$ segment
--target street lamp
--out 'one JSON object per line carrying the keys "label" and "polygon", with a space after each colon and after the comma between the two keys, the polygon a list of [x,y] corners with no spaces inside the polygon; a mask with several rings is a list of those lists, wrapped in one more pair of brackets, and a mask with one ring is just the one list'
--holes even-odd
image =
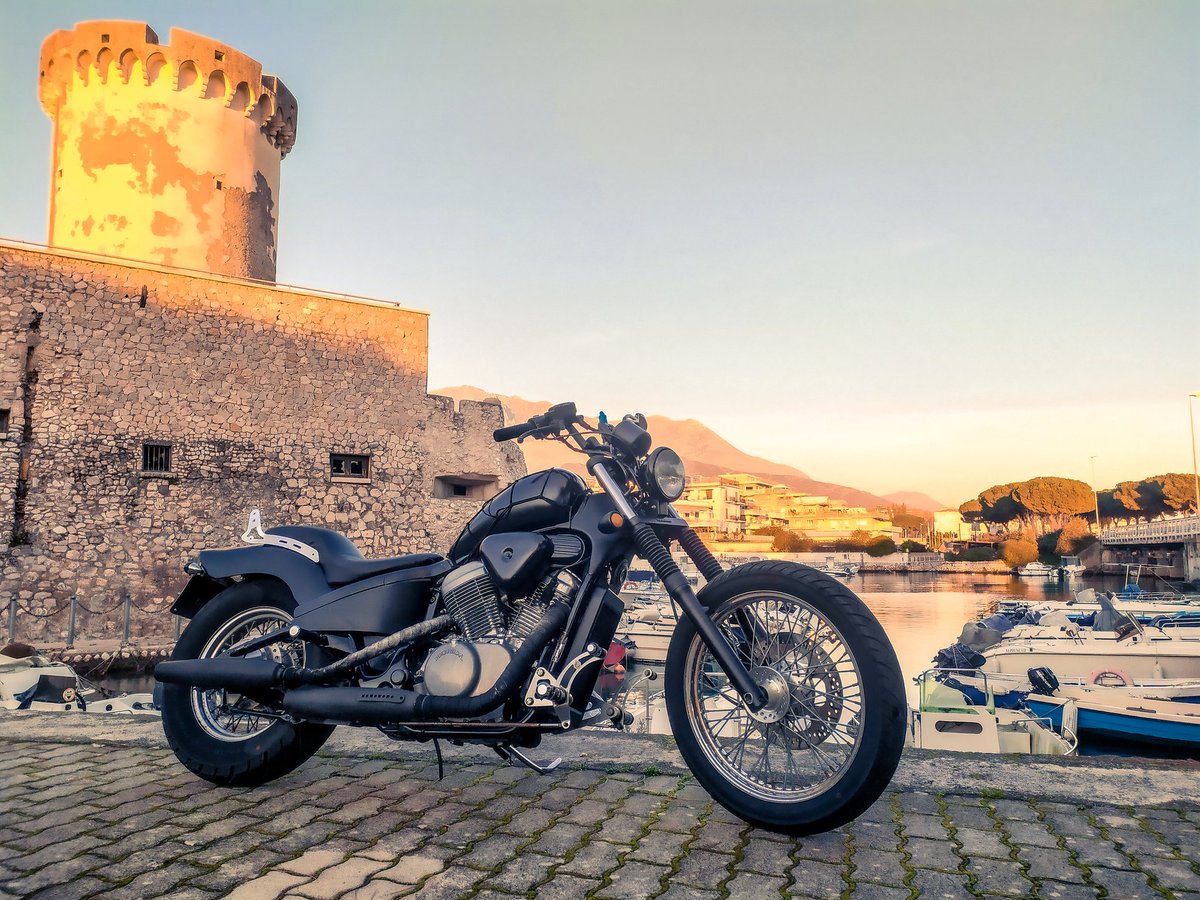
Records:
{"label": "street lamp", "polygon": [[1095,503],[1095,516],[1097,536],[1099,536],[1101,529],[1098,494],[1098,487],[1096,479],[1095,463],[1096,455],[1090,455],[1091,467],[1091,479],[1093,488]]}
{"label": "street lamp", "polygon": [[1193,471],[1197,508],[1197,515],[1200,515],[1200,475],[1197,474],[1197,456],[1195,430],[1192,398],[1196,397],[1200,397],[1200,392],[1193,392],[1188,395],[1189,425],[1193,459]]}

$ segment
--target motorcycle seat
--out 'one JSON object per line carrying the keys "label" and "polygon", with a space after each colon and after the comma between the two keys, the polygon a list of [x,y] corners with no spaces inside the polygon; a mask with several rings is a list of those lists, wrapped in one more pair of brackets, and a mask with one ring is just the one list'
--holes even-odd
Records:
{"label": "motorcycle seat", "polygon": [[279,534],[306,543],[318,552],[320,565],[330,586],[338,587],[375,576],[395,571],[427,565],[444,560],[441,555],[430,553],[408,554],[389,558],[365,559],[355,545],[343,535],[333,530],[312,526],[280,526],[270,529],[268,533]]}

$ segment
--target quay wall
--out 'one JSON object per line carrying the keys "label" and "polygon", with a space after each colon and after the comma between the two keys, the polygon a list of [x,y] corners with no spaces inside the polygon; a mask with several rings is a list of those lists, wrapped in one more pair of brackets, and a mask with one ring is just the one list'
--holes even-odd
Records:
{"label": "quay wall", "polygon": [[[427,315],[398,306],[56,250],[0,244],[0,425],[0,596],[18,600],[17,638],[62,641],[69,597],[79,597],[78,633],[99,638],[120,635],[123,595],[133,598],[135,636],[165,636],[174,632],[168,605],[186,580],[180,566],[201,548],[236,545],[251,508],[261,508],[265,527],[286,522],[320,525],[344,531],[369,557],[444,549],[484,498],[525,472],[516,447],[492,443],[490,431],[503,424],[501,406],[427,395]],[[331,454],[369,456],[366,477],[338,478]],[[466,497],[444,487],[469,483]]]}

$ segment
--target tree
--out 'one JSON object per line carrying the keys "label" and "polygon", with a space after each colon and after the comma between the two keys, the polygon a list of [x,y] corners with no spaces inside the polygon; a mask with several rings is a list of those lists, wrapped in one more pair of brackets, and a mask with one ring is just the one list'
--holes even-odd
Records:
{"label": "tree", "polygon": [[1058,555],[1074,555],[1096,541],[1096,537],[1092,533],[1086,518],[1076,518],[1069,521],[1059,533],[1054,549]]}
{"label": "tree", "polygon": [[924,517],[910,513],[900,513],[892,516],[891,521],[893,525],[905,530],[919,530],[926,527],[927,521]]}
{"label": "tree", "polygon": [[849,543],[858,549],[864,549],[869,545],[872,539],[870,534],[866,530],[856,529],[849,534]]}
{"label": "tree", "polygon": [[1021,510],[1014,493],[1019,483],[1009,483],[1001,485],[996,485],[980,493],[978,500],[981,510],[980,516],[984,521],[1001,524],[1007,524],[1018,517]]}
{"label": "tree", "polygon": [[1016,485],[1013,492],[1013,498],[1019,509],[1019,518],[1038,531],[1063,527],[1070,518],[1092,510],[1095,503],[1093,492],[1087,484],[1078,480],[1054,477],[1038,477]]}
{"label": "tree", "polygon": [[880,557],[890,555],[896,552],[897,548],[895,543],[891,538],[885,537],[881,537],[868,544],[866,548],[866,552],[869,556],[876,557]]}
{"label": "tree", "polygon": [[982,520],[982,506],[978,498],[967,501],[960,505],[959,512],[965,521],[972,522],[977,522]]}
{"label": "tree", "polygon": [[909,539],[901,543],[899,549],[904,552],[928,552],[928,548],[923,544],[917,541]]}
{"label": "tree", "polygon": [[775,534],[772,546],[772,550],[776,552],[810,552],[816,543],[810,539],[802,532],[795,532],[781,528]]}
{"label": "tree", "polygon": [[1001,542],[999,546],[1000,558],[1011,567],[1017,568],[1038,559],[1038,550],[1037,545],[1034,541],[1018,538]]}

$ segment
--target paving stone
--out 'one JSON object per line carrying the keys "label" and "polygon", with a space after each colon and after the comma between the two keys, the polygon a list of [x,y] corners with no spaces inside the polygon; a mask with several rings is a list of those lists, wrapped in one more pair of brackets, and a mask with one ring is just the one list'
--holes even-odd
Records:
{"label": "paving stone", "polygon": [[308,876],[290,873],[282,870],[278,870],[255,879],[237,887],[228,894],[226,900],[273,900],[286,894],[288,890],[301,884],[308,880]]}
{"label": "paving stone", "polygon": [[567,851],[579,845],[587,831],[583,826],[563,822],[559,822],[538,835],[534,841],[528,845],[527,849],[559,857],[565,856]]}
{"label": "paving stone", "polygon": [[811,860],[800,860],[791,871],[792,881],[791,892],[802,896],[822,898],[838,896],[846,887],[842,866]]}
{"label": "paving stone", "polygon": [[688,835],[661,831],[652,831],[640,839],[638,845],[627,858],[641,861],[668,865],[682,853],[684,843],[689,839]]}
{"label": "paving stone", "polygon": [[537,887],[535,894],[537,900],[578,900],[589,895],[598,888],[601,882],[597,880],[586,879],[577,875],[558,873],[549,881]]}
{"label": "paving stone", "polygon": [[762,898],[779,896],[787,884],[787,879],[779,876],[771,876],[750,872],[739,872],[726,886],[730,900],[762,900]]}
{"label": "paving stone", "polygon": [[983,858],[969,859],[966,867],[968,872],[976,877],[975,889],[980,893],[1020,897],[1030,897],[1033,892],[1033,885],[1025,876],[1020,865],[1015,861]]}
{"label": "paving stone", "polygon": [[901,885],[885,885],[869,882],[857,882],[850,896],[856,900],[909,900],[911,893],[908,888]]}
{"label": "paving stone", "polygon": [[741,859],[738,868],[767,875],[781,875],[793,864],[789,857],[787,845],[760,839],[749,839],[742,849]]}
{"label": "paving stone", "polygon": [[922,900],[961,900],[969,895],[966,876],[951,874],[918,868],[913,878],[912,885],[918,892]]}
{"label": "paving stone", "polygon": [[959,828],[956,833],[956,838],[962,845],[962,852],[965,856],[972,857],[980,856],[998,859],[1008,859],[1010,854],[1009,848],[1003,842],[1000,834],[994,831],[983,831],[971,828]]}
{"label": "paving stone", "polygon": [[411,894],[415,889],[413,885],[400,884],[376,878],[372,878],[364,886],[343,894],[341,900],[391,900]]}
{"label": "paving stone", "polygon": [[1072,862],[1068,853],[1062,850],[1031,847],[1019,847],[1018,858],[1027,865],[1030,876],[1037,879],[1050,879],[1069,882],[1081,878],[1083,874]]}
{"label": "paving stone", "polygon": [[847,853],[844,836],[836,831],[801,838],[796,851],[796,855],[801,858],[840,863]]}
{"label": "paving stone", "polygon": [[484,870],[492,870],[516,855],[519,842],[512,834],[499,833],[475,844],[470,851],[458,858],[459,863]]}
{"label": "paving stone", "polygon": [[919,868],[939,869],[953,871],[959,869],[960,859],[955,855],[952,845],[947,841],[935,841],[918,838],[912,838],[907,843],[905,849],[911,856],[911,866]]}
{"label": "paving stone", "polygon": [[1129,867],[1128,859],[1122,854],[1117,851],[1113,845],[1098,835],[1091,838],[1078,838],[1071,836],[1064,836],[1064,840],[1068,848],[1076,854],[1081,862],[1089,867],[1102,866],[1110,868],[1123,869]]}
{"label": "paving stone", "polygon": [[936,816],[914,814],[904,816],[903,821],[904,833],[909,837],[917,837],[938,840],[948,840],[948,832],[941,818]]}
{"label": "paving stone", "polygon": [[1091,868],[1090,880],[1108,891],[1110,897],[1128,898],[1128,900],[1141,900],[1141,898],[1158,898],[1162,896],[1151,887],[1145,875],[1136,871],[1110,869],[1102,867]]}
{"label": "paving stone", "polygon": [[346,854],[325,849],[315,849],[308,851],[298,858],[280,864],[281,869],[296,874],[312,876],[329,867],[341,862],[346,858]]}
{"label": "paving stone", "polygon": [[1073,883],[1064,883],[1052,881],[1045,881],[1041,883],[1040,896],[1046,900],[1095,900],[1099,895],[1097,889],[1080,881]]}
{"label": "paving stone", "polygon": [[620,848],[608,843],[592,841],[575,850],[571,859],[560,866],[560,871],[576,874],[591,878],[599,878],[617,866]]}
{"label": "paving stone", "polygon": [[855,850],[853,857],[855,868],[853,878],[857,881],[869,881],[892,885],[900,885],[906,876],[902,855],[898,852],[864,848]]}
{"label": "paving stone", "polygon": [[615,900],[625,900],[632,897],[648,897],[660,890],[660,883],[664,875],[668,875],[670,870],[663,867],[637,861],[627,860],[608,876],[610,883],[599,890],[595,896]]}
{"label": "paving stone", "polygon": [[897,850],[901,841],[895,832],[895,825],[891,823],[865,822],[859,821],[854,822],[853,831],[855,846],[859,848],[873,848],[883,850]]}
{"label": "paving stone", "polygon": [[1005,830],[1009,836],[1011,842],[1018,845],[1053,848],[1058,847],[1058,838],[1054,835],[1040,822],[1009,821],[1005,825]]}
{"label": "paving stone", "polygon": [[384,879],[408,885],[416,885],[424,879],[440,871],[445,867],[445,863],[441,860],[431,856],[418,854],[410,854],[401,859],[392,867],[383,869],[377,872],[375,878]]}
{"label": "paving stone", "polygon": [[296,888],[295,892],[315,900],[333,900],[342,894],[364,885],[371,876],[387,867],[387,863],[362,857],[355,857],[323,870],[315,879]]}
{"label": "paving stone", "polygon": [[1154,857],[1139,857],[1140,868],[1153,876],[1160,885],[1174,891],[1191,891],[1200,892],[1200,878],[1189,863],[1183,860],[1152,858]]}

